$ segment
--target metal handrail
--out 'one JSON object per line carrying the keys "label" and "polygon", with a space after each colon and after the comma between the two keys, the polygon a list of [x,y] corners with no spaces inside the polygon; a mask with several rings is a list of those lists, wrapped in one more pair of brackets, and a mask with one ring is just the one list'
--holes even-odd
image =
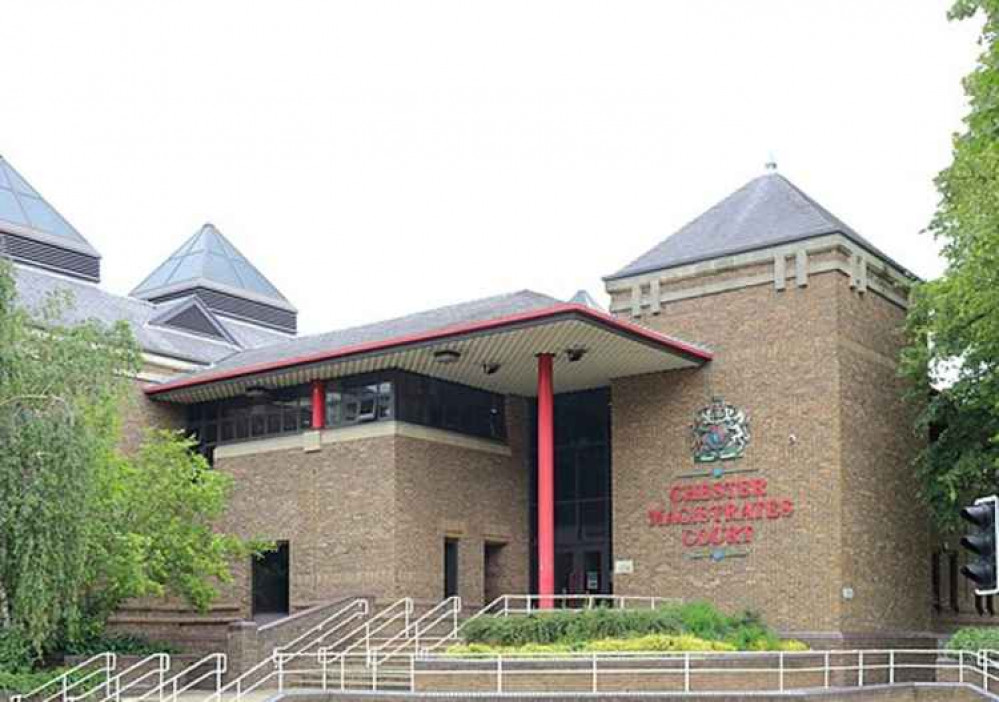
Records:
{"label": "metal handrail", "polygon": [[[329,629],[296,651],[287,650],[304,638],[304,635],[283,647],[275,649],[271,655],[256,664],[206,698],[203,702],[220,702],[226,694],[233,694],[232,702],[239,702],[244,696],[277,676],[279,683],[279,688],[283,687],[284,675],[302,671],[285,670],[285,662],[299,658],[314,657],[325,665],[329,646],[312,653],[306,651],[357,618],[366,616],[369,610],[369,606],[366,600],[361,600],[363,607],[360,611],[351,613],[346,619]],[[394,603],[370,620],[353,629],[331,645],[336,647],[362,630],[366,632],[365,643],[370,639],[370,623],[402,603],[407,603],[405,609],[408,628],[408,615],[412,610],[412,600],[408,598]],[[353,606],[352,602],[327,619],[331,619]],[[253,682],[249,682],[265,670],[266,672]],[[321,627],[317,625],[311,632]]]}
{"label": "metal handrail", "polygon": [[[99,702],[120,701],[122,693],[132,689],[154,676],[159,675],[159,686],[162,686],[165,680],[165,674],[170,670],[170,655],[166,653],[154,653],[140,660],[116,674],[103,685],[86,692],[82,695],[71,698],[72,702],[79,702],[85,699],[102,687],[105,688],[105,695]],[[122,685],[129,675],[153,662],[157,663],[154,667]]]}
{"label": "metal handrail", "polygon": [[[192,689],[197,685],[214,676],[216,680],[216,691],[222,688],[222,678],[227,669],[227,658],[225,653],[214,653],[206,656],[193,663],[169,678],[159,685],[132,699],[136,702],[151,698],[154,694],[159,702],[165,701],[176,702],[179,695]],[[208,671],[181,684],[183,679],[209,664],[212,666]],[[169,690],[168,696],[163,694]]]}
{"label": "metal handrail", "polygon": [[[450,633],[440,640],[450,640],[456,637],[459,626],[458,618],[461,612],[463,605],[460,597],[454,597],[444,601],[438,607],[446,605],[449,600],[453,600],[451,607],[446,609],[434,619],[428,623],[424,623],[424,627],[421,633],[432,631],[435,626],[449,617],[452,617],[452,624]],[[418,625],[415,634],[415,650],[419,650],[421,631]],[[417,625],[421,624],[418,620]]]}
{"label": "metal handrail", "polygon": [[[477,612],[463,622],[453,633],[453,638],[457,638],[461,631],[471,622],[488,615],[500,616],[492,610],[502,607],[501,611],[506,611],[509,595],[503,595],[484,606]],[[444,644],[445,640],[443,639],[424,649],[426,653],[437,649]]]}
{"label": "metal handrail", "polygon": [[[117,658],[115,653],[105,652],[94,656],[84,661],[58,676],[29,692],[22,695],[15,695],[11,697],[11,702],[22,702],[26,698],[32,698],[53,686],[58,685],[58,690],[53,694],[45,698],[39,702],[51,702],[59,697],[64,702],[69,700],[69,692],[98,675],[103,674],[105,678],[103,685],[107,685],[108,680],[116,666]],[[102,662],[103,666],[70,683],[71,676],[91,666],[98,661]]]}
{"label": "metal handrail", "polygon": [[322,631],[332,622],[353,609],[359,610],[351,614],[347,621],[351,621],[359,616],[366,616],[369,612],[369,605],[367,600],[363,598],[354,598],[318,624],[289,642],[274,649],[275,652],[284,653],[295,650],[294,647],[317,632],[324,632],[296,650],[305,651],[321,642],[331,633],[341,628],[344,622],[339,624],[328,631]]}
{"label": "metal handrail", "polygon": [[[414,650],[418,650],[421,631],[425,633],[448,617],[454,617],[454,623],[450,637],[457,632],[457,617],[462,608],[462,599],[458,596],[452,596],[440,602],[417,619],[410,625],[373,650],[376,662],[380,663],[397,654],[411,642],[414,642]],[[386,651],[391,645],[397,643],[396,648]],[[429,624],[425,620],[435,617]]]}
{"label": "metal handrail", "polygon": [[[407,597],[396,601],[389,606],[346,634],[333,644],[319,649],[320,660],[325,668],[331,654],[334,658],[342,657],[355,649],[363,642],[366,655],[370,655],[371,649],[370,642],[371,636],[380,632],[390,624],[396,621],[400,616],[404,618],[404,625],[407,630],[410,624],[409,619],[413,609],[413,599]],[[342,651],[332,650],[363,632],[363,638],[348,644]],[[402,612],[392,612],[401,607]]]}
{"label": "metal handrail", "polygon": [[[680,684],[685,692],[773,692],[794,689],[824,689],[834,685],[856,688],[871,685],[895,685],[900,671],[933,671],[948,673],[950,680],[986,691],[999,681],[995,669],[985,670],[978,666],[982,652],[932,649],[849,649],[845,650],[773,651],[622,652],[485,654],[435,655],[401,654],[402,663],[383,670],[362,653],[340,654],[340,679],[330,677],[325,668],[310,666],[300,669],[283,670],[281,654],[275,654],[265,662],[273,669],[250,687],[236,690],[235,702],[274,677],[276,667],[278,693],[301,687],[302,683],[288,684],[296,676],[322,676],[322,689],[361,690],[417,689],[418,676],[455,676],[460,679],[479,675],[473,686],[481,693],[482,675],[495,680],[495,692],[528,691],[521,680],[541,675],[545,693],[578,692],[580,676],[588,680],[592,692],[612,692],[605,685],[623,675],[651,679],[664,675],[663,691],[677,691]],[[743,681],[744,687],[734,689],[725,680],[732,678]],[[314,652],[307,657],[321,662],[322,653]],[[447,692],[457,694],[461,688],[448,687]],[[846,676],[842,681],[833,680],[833,674]],[[748,675],[766,675],[753,681]],[[433,665],[418,668],[417,663]],[[655,691],[644,684],[643,689]]]}
{"label": "metal handrail", "polygon": [[[823,685],[807,687],[830,687],[832,672],[856,673],[855,683],[846,686],[862,687],[869,683],[871,672],[886,671],[887,685],[897,684],[896,672],[904,670],[957,670],[958,682],[988,692],[989,684],[999,681],[999,676],[975,665],[981,658],[980,652],[948,651],[937,649],[869,649],[863,650],[801,651],[746,651],[557,653],[474,654],[423,656],[420,661],[437,663],[426,673],[435,676],[493,675],[498,693],[508,691],[507,678],[519,676],[547,676],[544,692],[558,692],[557,680],[561,677],[587,675],[592,679],[592,692],[599,692],[600,676],[682,675],[684,692],[692,691],[691,675],[719,674],[738,675],[767,673],[776,675],[776,685],[772,688],[748,688],[755,692],[786,690],[787,675],[822,674]],[[740,666],[706,667],[712,658],[746,660],[771,659],[769,667],[746,665]],[[899,658],[922,655],[930,659],[926,662],[900,662]],[[676,666],[651,665],[645,668],[634,665],[643,661],[654,663],[675,662]],[[441,661],[457,663],[456,669],[449,670],[440,666]],[[846,657],[846,663],[838,665],[832,663],[832,657]],[[808,663],[808,658],[817,661],[812,665],[787,665],[796,661]],[[416,670],[414,656],[411,687],[415,689]],[[606,667],[615,661],[628,662],[624,667]],[[461,663],[477,665],[471,670],[461,670]],[[510,667],[515,663],[532,663],[520,669]],[[697,692],[724,691],[720,686],[717,690],[699,688]],[[578,687],[570,686],[564,691],[578,691]],[[524,693],[523,685],[515,688]]]}
{"label": "metal handrail", "polygon": [[[224,694],[234,692],[234,702],[240,700],[242,696],[252,691],[271,678],[276,674],[279,668],[278,662],[283,655],[288,655],[275,652],[247,670],[235,679],[218,689],[203,702],[212,702],[216,700],[221,700]],[[275,669],[254,683],[244,688],[245,681],[251,678],[254,674],[269,665],[275,667]],[[292,654],[296,655],[306,655],[304,654]]]}
{"label": "metal handrail", "polygon": [[[503,617],[513,613],[547,613],[553,611],[589,611],[606,603],[613,609],[629,609],[630,604],[640,604],[642,609],[655,609],[664,604],[680,604],[682,599],[648,596],[628,596],[604,594],[554,594],[550,595],[530,594],[521,594],[517,595],[505,595],[500,598],[504,602]],[[510,606],[521,601],[525,604],[522,608]],[[572,603],[582,604],[582,607],[571,607]],[[553,606],[544,608],[545,602]],[[554,605],[563,604],[561,608]]]}

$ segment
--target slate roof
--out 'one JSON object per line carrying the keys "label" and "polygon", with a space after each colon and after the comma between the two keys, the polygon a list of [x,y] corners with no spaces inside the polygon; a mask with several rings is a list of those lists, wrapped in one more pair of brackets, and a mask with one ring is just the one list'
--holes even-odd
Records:
{"label": "slate roof", "polygon": [[199,287],[212,289],[271,305],[292,312],[297,311],[279,290],[230,243],[213,224],[207,223],[159,266],[131,292],[132,296],[148,300],[154,300],[162,296]]}
{"label": "slate roof", "polygon": [[[53,292],[68,291],[73,299],[61,321],[67,324],[79,323],[91,319],[110,325],[120,320],[127,322],[131,327],[138,343],[144,351],[182,360],[205,364],[213,363],[239,351],[238,347],[228,343],[175,330],[149,323],[175,303],[155,304],[143,300],[111,294],[93,284],[74,280],[25,265],[15,265],[14,272],[18,302],[30,310],[39,310]],[[254,347],[286,340],[286,335],[216,317],[217,321],[242,345]]]}
{"label": "slate roof", "polygon": [[806,194],[781,174],[768,173],[750,181],[657,245],[618,271],[604,278],[608,281],[673,267],[835,233],[840,233],[858,245],[892,264],[908,275],[913,275],[878,249],[870,242]]}
{"label": "slate roof", "polygon": [[555,298],[528,290],[514,292],[447,306],[375,323],[319,334],[297,337],[284,342],[259,348],[241,351],[218,362],[208,371],[197,371],[183,376],[195,379],[199,374],[285,360],[318,352],[334,351],[339,348],[423,333],[454,325],[487,320],[549,307],[563,302]]}
{"label": "slate roof", "polygon": [[0,155],[0,231],[23,235],[98,258],[100,254],[70,223]]}

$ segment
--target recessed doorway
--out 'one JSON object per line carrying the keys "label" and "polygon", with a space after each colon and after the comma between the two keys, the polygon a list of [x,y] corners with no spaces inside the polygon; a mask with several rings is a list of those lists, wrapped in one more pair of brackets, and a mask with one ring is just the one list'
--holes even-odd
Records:
{"label": "recessed doorway", "polygon": [[252,613],[254,618],[261,616],[286,615],[290,613],[290,550],[288,541],[278,541],[275,549],[254,558],[252,562]]}
{"label": "recessed doorway", "polygon": [[459,594],[459,540],[449,538],[444,541],[444,598],[455,596]]}

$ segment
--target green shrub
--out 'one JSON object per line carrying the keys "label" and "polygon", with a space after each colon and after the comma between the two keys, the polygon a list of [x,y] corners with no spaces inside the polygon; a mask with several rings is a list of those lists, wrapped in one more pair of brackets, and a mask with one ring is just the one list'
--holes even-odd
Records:
{"label": "green shrub", "polygon": [[30,671],[36,663],[37,655],[27,638],[20,634],[17,630],[10,628],[0,628],[0,671],[12,673],[22,673]]}
{"label": "green shrub", "polygon": [[[689,634],[672,635],[666,634],[650,634],[639,637],[602,639],[588,642],[567,643],[529,644],[517,646],[476,643],[453,645],[446,650],[447,655],[493,655],[502,654],[509,655],[539,653],[551,654],[577,652],[635,652],[734,651],[738,650],[736,646],[723,641],[703,639]],[[807,646],[799,641],[790,640],[782,641],[775,637],[756,641],[754,650],[807,650]]]}
{"label": "green shrub", "polygon": [[561,644],[527,644],[516,646],[491,645],[478,643],[458,644],[448,647],[444,652],[448,655],[466,655],[470,654],[487,655],[511,654],[552,653],[567,653],[579,650],[579,645]]}
{"label": "green shrub", "polygon": [[999,650],[999,627],[966,627],[956,631],[947,642],[946,648],[950,650],[958,650],[977,651],[983,649],[994,649]]}
{"label": "green shrub", "polygon": [[655,610],[627,610],[599,609],[583,611],[568,610],[502,617],[483,617],[469,622],[463,631],[465,642],[504,647],[516,647],[528,644],[554,644],[579,645],[594,641],[629,639],[654,635],[675,637],[685,635],[709,642],[723,642],[735,650],[779,650],[782,645],[780,638],[765,625],[757,614],[749,612],[729,616],[705,601],[679,605],[667,605]]}
{"label": "green shrub", "polygon": [[534,643],[580,642],[608,638],[622,638],[654,633],[677,634],[683,632],[683,623],[675,607],[653,611],[636,611],[601,609],[586,611],[574,611],[570,610],[504,617],[482,617],[468,623],[463,633],[467,642],[511,646]]}
{"label": "green shrub", "polygon": [[780,640],[778,650],[783,651],[794,652],[807,651],[811,649],[807,644],[799,640],[791,639]]}
{"label": "green shrub", "polygon": [[584,646],[584,651],[595,652],[660,652],[683,651],[730,651],[735,650],[733,646],[724,642],[707,640],[689,634],[677,635],[650,634],[645,636],[625,639],[607,639],[590,642]]}
{"label": "green shrub", "polygon": [[137,635],[109,635],[105,634],[90,637],[85,640],[66,644],[63,648],[63,654],[70,655],[92,656],[105,652],[112,652],[122,655],[130,655],[145,656],[155,653],[169,653],[174,654],[180,652],[178,648],[168,643],[153,641]]}
{"label": "green shrub", "polygon": [[11,694],[25,694],[36,689],[64,672],[65,668],[34,671],[12,671],[0,669],[0,691]]}

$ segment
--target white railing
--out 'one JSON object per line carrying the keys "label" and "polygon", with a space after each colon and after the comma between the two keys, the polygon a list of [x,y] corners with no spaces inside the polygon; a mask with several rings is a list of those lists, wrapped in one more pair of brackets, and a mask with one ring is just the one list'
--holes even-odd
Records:
{"label": "white railing", "polygon": [[[792,689],[828,689],[900,684],[921,678],[937,682],[942,673],[948,682],[970,685],[986,692],[999,687],[999,669],[979,652],[901,649],[831,651],[634,653],[581,653],[484,655],[426,655],[412,659],[413,690],[429,690],[453,693],[464,689],[526,692],[618,692],[638,690],[650,692],[781,692]],[[430,684],[419,685],[417,680],[431,678]]]}
{"label": "white railing", "polygon": [[[57,700],[67,702],[71,697],[70,692],[76,690],[84,691],[94,687],[106,686],[116,666],[117,656],[113,653],[101,653],[90,658],[26,694],[11,696],[11,702],[22,702],[26,699],[35,702],[53,702]],[[33,699],[42,695],[41,701]]]}
{"label": "white railing", "polygon": [[153,680],[157,680],[157,685],[162,687],[170,668],[170,655],[165,653],[155,653],[144,658],[117,673],[103,685],[94,688],[78,696],[71,697],[69,702],[79,702],[95,695],[100,689],[104,693],[99,702],[120,702],[124,693],[133,692],[141,685],[148,684]]}
{"label": "white railing", "polygon": [[[275,652],[246,671],[230,682],[223,686],[219,686],[215,692],[204,700],[204,702],[217,702],[223,699],[241,700],[247,694],[257,689],[278,674],[279,666],[276,662],[282,654]],[[305,657],[310,654],[297,653],[289,655],[297,657]],[[318,653],[312,654],[312,656],[318,657]]]}
{"label": "white railing", "polygon": [[393,624],[402,620],[404,630],[408,630],[410,626],[410,619],[413,609],[413,598],[403,598],[393,603],[346,634],[339,640],[331,645],[320,649],[319,661],[325,661],[332,657],[341,656],[352,653],[363,644],[365,655],[369,657],[372,649],[371,642],[372,637],[377,635]]}
{"label": "white railing", "polygon": [[222,653],[215,653],[204,657],[193,663],[156,686],[139,695],[130,698],[130,702],[138,702],[155,699],[159,702],[177,702],[179,696],[194,689],[210,680],[214,680],[214,687],[216,691],[221,689],[223,677],[227,669],[227,662],[226,655]]}
{"label": "white railing", "polygon": [[522,595],[505,595],[495,600],[493,604],[499,605],[499,611],[495,612],[498,616],[544,613],[555,611],[585,611],[600,608],[619,609],[656,609],[661,606],[672,604],[679,604],[683,601],[678,598],[650,597],[646,596],[594,595],[548,595],[524,594]]}
{"label": "white railing", "polygon": [[[826,651],[573,653],[489,655],[460,655],[398,654],[390,665],[362,653],[339,653],[330,658],[319,651],[311,654],[275,654],[265,662],[271,667],[249,687],[230,684],[208,699],[236,702],[265,684],[281,693],[294,690],[346,691],[350,690],[439,692],[449,694],[474,692],[523,693],[608,693],[632,691],[686,693],[755,693],[894,685],[912,682],[945,682],[968,685],[987,692],[999,689],[999,670],[982,652],[900,649],[830,650]],[[290,669],[284,664],[294,655],[300,666]]]}
{"label": "white railing", "polygon": [[453,640],[457,633],[459,625],[459,618],[462,608],[462,599],[455,595],[442,601],[415,620],[411,625],[403,629],[379,646],[373,648],[371,654],[376,663],[380,663],[401,652],[408,646],[412,644],[414,653],[419,651],[421,638],[424,638],[443,623],[450,622],[450,627],[446,635],[438,638],[441,640]]}
{"label": "white railing", "polygon": [[[331,635],[350,623],[369,614],[369,605],[367,600],[362,598],[356,598],[336,610],[328,617],[291,641],[274,649],[275,652],[281,653],[306,651],[319,645]],[[336,625],[331,626],[335,621]]]}
{"label": "white railing", "polygon": [[356,619],[367,615],[368,605],[365,601],[364,614],[354,612],[336,626],[328,628],[303,647],[297,640],[278,649],[206,698],[203,702],[240,702],[250,693],[268,686],[275,687],[280,691],[286,690],[286,682],[296,680],[301,684],[310,677],[318,679],[313,686],[328,690],[329,660],[338,656],[342,657],[363,644],[363,651],[358,654],[350,654],[352,659],[359,657],[365,667],[370,659],[371,637],[401,618],[404,622],[404,631],[409,629],[413,603],[412,598],[404,598],[393,603],[380,612],[344,634],[333,643],[313,651],[309,650]]}

